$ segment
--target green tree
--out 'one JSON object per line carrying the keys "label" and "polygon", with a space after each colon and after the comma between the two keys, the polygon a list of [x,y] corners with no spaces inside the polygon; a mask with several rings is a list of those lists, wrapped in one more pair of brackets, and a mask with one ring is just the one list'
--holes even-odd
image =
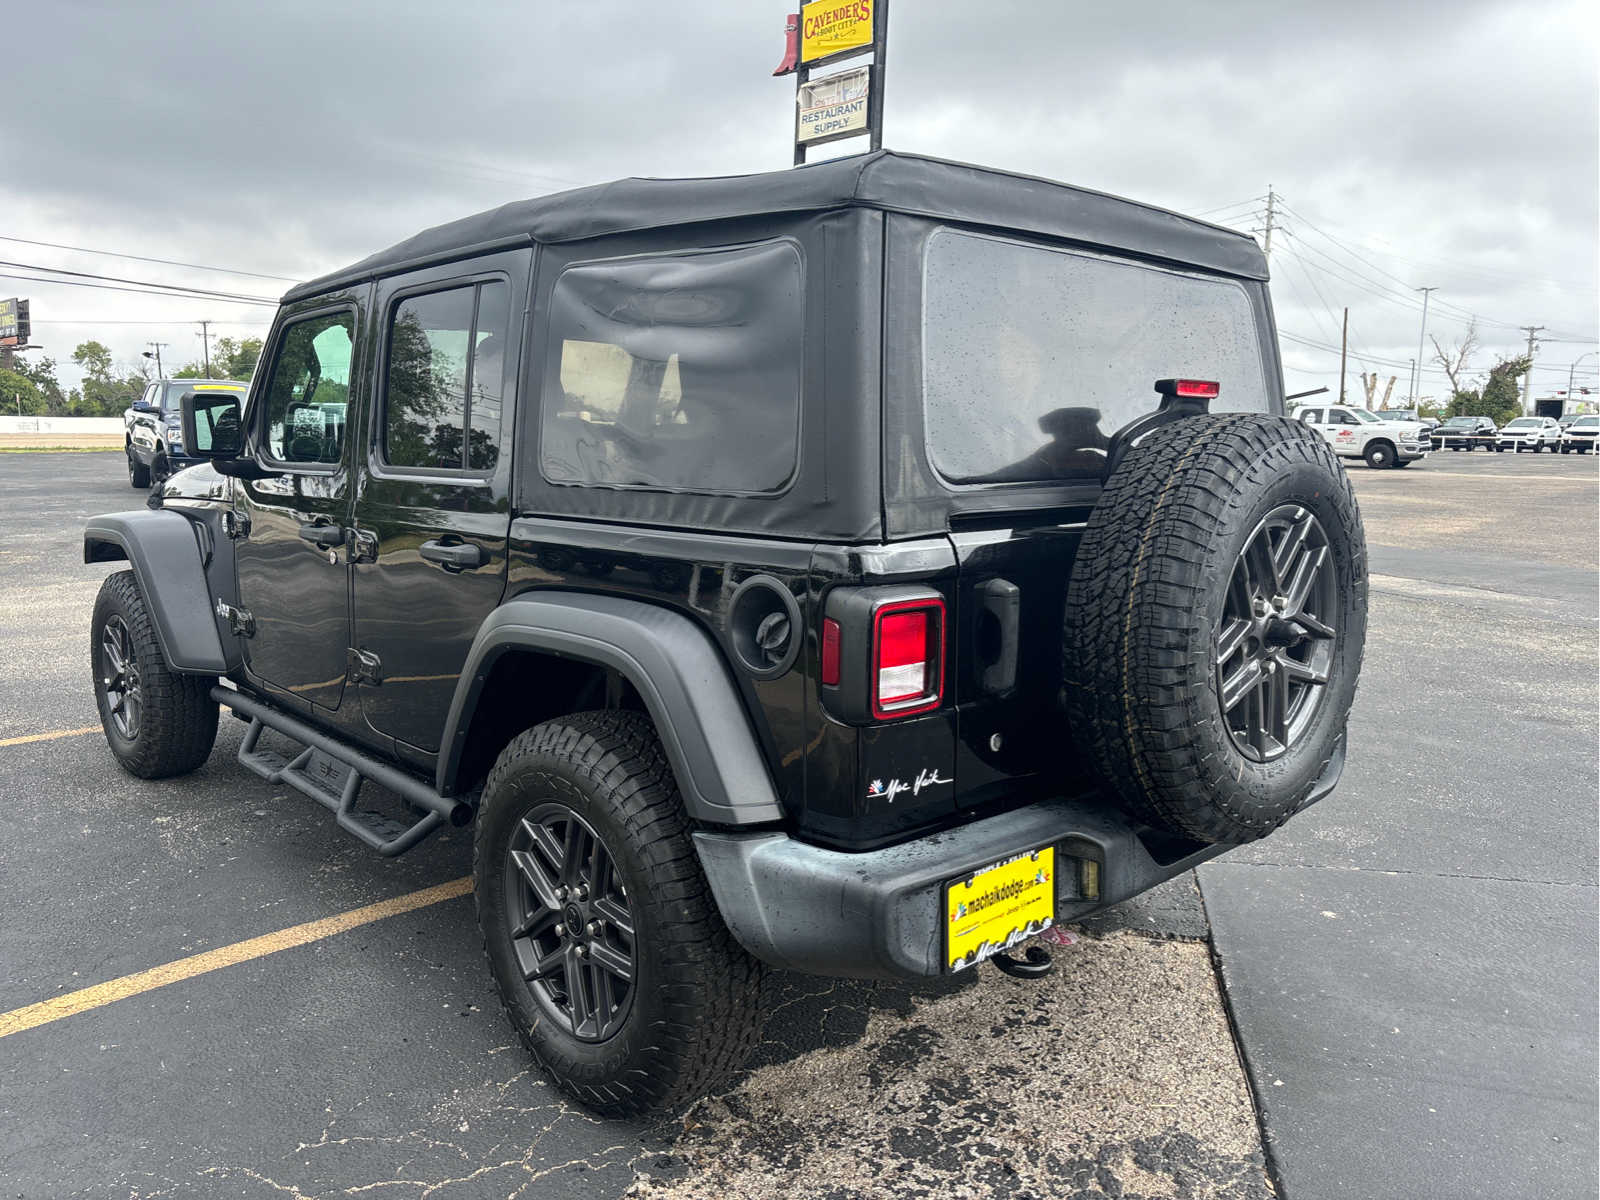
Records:
{"label": "green tree", "polygon": [[209,376],[202,362],[190,362],[171,374],[171,378],[177,379],[194,378],[210,378],[219,377],[215,370]]}
{"label": "green tree", "polygon": [[37,386],[25,375],[18,371],[0,368],[0,415],[43,415],[46,411],[46,403]]}
{"label": "green tree", "polygon": [[1456,388],[1447,410],[1449,416],[1466,415],[1487,416],[1499,426],[1522,414],[1519,380],[1530,369],[1531,361],[1528,355],[1500,359],[1490,370],[1487,379],[1477,388]]}
{"label": "green tree", "polygon": [[68,414],[68,398],[56,376],[56,361],[45,355],[36,362],[19,357],[14,360],[15,371],[31,382],[37,390],[44,404],[43,414],[56,416]]}
{"label": "green tree", "polygon": [[237,340],[226,336],[218,339],[211,356],[212,367],[216,377],[245,381],[251,378],[261,354],[263,346],[262,339],[250,337]]}
{"label": "green tree", "polygon": [[118,416],[138,396],[144,385],[142,377],[132,372],[121,378],[116,376],[110,350],[97,340],[80,343],[71,358],[84,372],[82,386],[69,398],[68,407],[71,415],[88,416]]}

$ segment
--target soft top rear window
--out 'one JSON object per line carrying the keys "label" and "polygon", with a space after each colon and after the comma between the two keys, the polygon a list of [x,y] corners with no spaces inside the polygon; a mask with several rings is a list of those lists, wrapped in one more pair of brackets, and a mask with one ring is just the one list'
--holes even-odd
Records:
{"label": "soft top rear window", "polygon": [[1160,403],[1152,388],[1158,379],[1181,377],[1219,381],[1222,390],[1211,411],[1266,411],[1270,403],[1254,312],[1246,289],[1236,282],[945,228],[931,235],[925,255],[923,301],[924,410],[929,457],[940,474],[954,484],[1044,481],[1100,474],[1111,435]]}
{"label": "soft top rear window", "polygon": [[549,353],[543,388],[540,463],[551,482],[727,494],[769,493],[784,490],[795,471],[798,453],[802,331],[802,270],[798,247],[783,241],[726,250],[576,264],[558,276],[550,301]]}

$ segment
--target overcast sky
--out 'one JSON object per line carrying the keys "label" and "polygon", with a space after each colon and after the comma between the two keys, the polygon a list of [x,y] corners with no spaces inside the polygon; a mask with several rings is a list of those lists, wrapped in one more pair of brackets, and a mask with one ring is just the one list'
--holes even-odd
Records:
{"label": "overcast sky", "polygon": [[[1352,393],[1364,364],[1406,386],[1421,314],[1414,286],[1436,285],[1428,330],[1451,342],[1479,315],[1479,369],[1524,343],[1516,325],[1545,325],[1534,391],[1565,388],[1569,365],[1597,346],[1600,4],[1349,1],[1340,5],[1151,0],[1143,5],[894,0],[886,145],[1043,175],[1251,228],[1259,226],[1269,184],[1287,205],[1272,247],[1273,284],[1290,392],[1337,382],[1340,309],[1350,307]],[[0,133],[0,235],[301,279],[347,263],[432,224],[517,198],[625,175],[718,174],[780,169],[788,164],[794,81],[769,75],[781,56],[785,0],[723,4],[481,2],[97,4],[55,0],[20,6],[7,17],[7,118]],[[150,340],[168,341],[167,366],[199,357],[198,319],[232,336],[264,333],[273,309],[0,279],[0,295],[32,296],[35,335],[74,383],[73,346],[94,337],[130,364]],[[0,260],[276,298],[289,283],[74,252],[0,240]],[[1425,373],[1423,395],[1443,393],[1442,373]],[[1577,370],[1594,384],[1600,357],[1590,353]]]}

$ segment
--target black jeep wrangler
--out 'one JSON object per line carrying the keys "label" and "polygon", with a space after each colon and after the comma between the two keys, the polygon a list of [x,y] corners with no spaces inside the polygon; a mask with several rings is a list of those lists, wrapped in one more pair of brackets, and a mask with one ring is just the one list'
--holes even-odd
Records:
{"label": "black jeep wrangler", "polygon": [[[888,152],[765,175],[705,180],[629,180],[519,203],[438,227],[286,295],[247,399],[199,390],[183,402],[184,446],[209,461],[167,481],[149,510],[97,517],[86,527],[85,561],[129,560],[105,581],[92,619],[93,680],[110,749],[137,776],[191,772],[212,750],[220,705],[249,721],[240,762],[329,806],[341,827],[390,856],[446,824],[475,823],[475,893],[485,951],[511,1023],[561,1087],[602,1113],[629,1113],[695,1096],[740,1066],[760,1034],[768,966],[828,975],[913,978],[963,970],[1269,832],[1336,784],[1366,630],[1366,551],[1347,476],[1318,435],[1285,418],[1265,259],[1250,238],[1172,213],[1042,180]],[[404,801],[375,812],[357,802],[367,779]]]}

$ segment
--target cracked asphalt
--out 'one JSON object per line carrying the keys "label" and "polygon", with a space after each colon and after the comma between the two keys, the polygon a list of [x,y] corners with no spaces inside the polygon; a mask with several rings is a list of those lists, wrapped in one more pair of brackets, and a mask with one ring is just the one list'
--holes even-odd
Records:
{"label": "cracked asphalt", "polygon": [[[1558,801],[1587,796],[1586,820],[1517,821],[1514,804],[1484,801],[1467,826],[1446,820],[1434,852],[1396,836],[1383,811],[1394,782],[1373,768],[1270,841],[1208,867],[1205,900],[1226,914],[1219,941],[1253,1081],[1240,1063],[1193,877],[1186,877],[1086,927],[1043,983],[1016,982],[991,971],[918,988],[783,977],[764,1045],[730,1090],[654,1122],[600,1121],[563,1101],[530,1064],[501,1018],[481,961],[470,898],[457,898],[0,1038],[0,1200],[66,1197],[869,1197],[1275,1197],[1252,1100],[1300,1049],[1334,1044],[1337,1063],[1355,1072],[1375,1009],[1353,1007],[1315,965],[1283,949],[1324,936],[1297,897],[1277,863],[1432,873],[1469,868],[1486,837],[1547,861],[1592,911],[1594,771],[1594,463],[1452,456],[1381,476],[1356,468],[1378,579],[1355,762],[1392,763],[1374,735],[1392,726],[1423,804],[1429,770],[1411,748],[1462,760],[1436,790],[1447,813],[1465,776],[1492,792],[1517,773]],[[232,759],[245,726],[225,719],[211,760],[189,778],[150,784],[121,774],[97,732],[0,747],[0,799],[13,819],[0,856],[0,1013],[159,964],[467,875],[469,840],[457,830],[392,863],[335,834],[324,811],[243,771]],[[103,568],[78,562],[83,517],[139,504],[114,453],[0,455],[0,740],[98,725],[88,681],[85,628]],[[1552,650],[1529,661],[1557,679],[1502,689],[1480,719],[1447,698],[1485,660],[1441,654],[1426,687],[1445,691],[1433,706],[1380,666],[1416,645],[1495,640],[1508,664],[1526,625],[1463,589],[1483,586],[1481,564],[1520,544],[1516,522],[1550,498],[1570,507],[1569,550],[1517,560],[1549,569],[1529,612],[1584,648],[1575,665]],[[1318,1185],[1371,1176],[1350,1168],[1346,1095],[1334,1074],[1267,1099],[1269,1146],[1289,1197],[1363,1193]],[[1495,758],[1482,747],[1538,702],[1565,745],[1545,772],[1545,742]],[[1456,545],[1447,511],[1421,512],[1408,490],[1501,514]],[[1546,1153],[1545,1196],[1583,1182],[1581,1163]],[[1346,905],[1339,929],[1397,921],[1391,896],[1371,911]],[[1594,978],[1592,935],[1548,969]],[[1381,548],[1421,545],[1434,556],[1427,571]],[[1224,898],[1226,873],[1259,881],[1242,901]],[[1565,1052],[1585,1052],[1564,1033],[1589,1010],[1579,1006],[1557,1021]],[[1292,1020],[1273,1020],[1272,989],[1293,994]],[[1324,1102],[1332,1121],[1309,1155],[1304,1146]],[[1535,950],[1557,936],[1517,927]],[[1460,1097],[1447,1120],[1465,1122],[1473,1107]],[[1278,940],[1252,947],[1245,935],[1265,928]],[[1529,1092],[1531,1080],[1507,1078],[1506,1095]]]}

